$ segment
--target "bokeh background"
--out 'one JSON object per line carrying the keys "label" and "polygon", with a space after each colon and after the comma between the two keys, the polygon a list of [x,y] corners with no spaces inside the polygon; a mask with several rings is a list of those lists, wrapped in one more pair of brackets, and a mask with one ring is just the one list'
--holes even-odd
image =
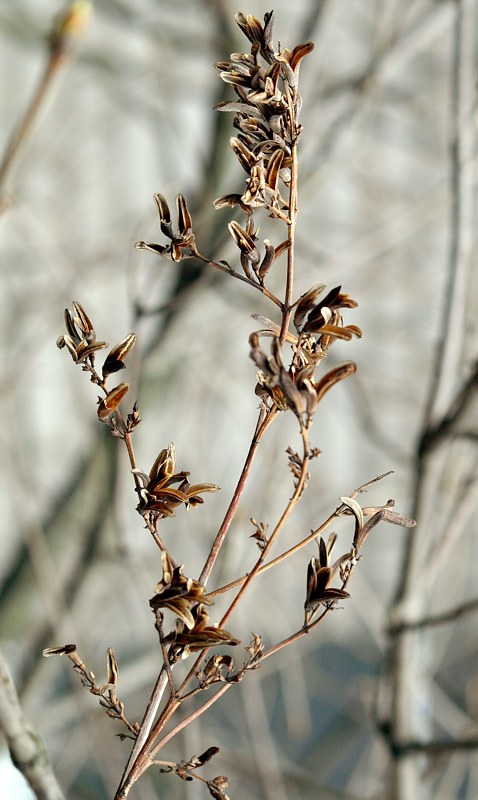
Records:
{"label": "bokeh background", "polygon": [[[222,748],[207,774],[227,773],[231,798],[379,800],[474,799],[478,796],[477,737],[477,436],[476,119],[477,4],[474,0],[275,0],[275,40],[288,47],[312,39],[317,46],[301,68],[302,119],[296,297],[317,282],[341,286],[360,303],[346,321],[362,326],[364,339],[333,348],[331,360],[355,359],[358,374],[335,388],[320,406],[311,440],[323,453],[314,464],[309,490],[284,532],[284,548],[313,529],[357,486],[390,469],[395,473],[370,489],[365,502],[371,506],[395,497],[399,511],[419,518],[414,533],[384,525],[371,535],[350,586],[353,598],[296,646],[271,659],[173,742],[167,756],[179,761],[218,743]],[[228,212],[212,210],[214,197],[241,189],[242,174],[229,147],[233,118],[211,108],[233,94],[219,80],[212,64],[248,47],[233,19],[237,9],[262,17],[271,4],[256,0],[241,8],[225,0],[98,0],[84,41],[48,94],[29,144],[1,185],[1,481],[2,519],[0,577],[2,586],[1,641],[26,712],[47,743],[60,782],[70,800],[111,799],[129,750],[114,734],[122,731],[79,685],[66,662],[41,657],[43,647],[72,641],[101,682],[107,647],[115,648],[120,668],[120,693],[131,719],[140,719],[161,661],[148,600],[161,573],[159,554],[134,509],[136,501],[125,452],[96,419],[96,390],[54,342],[63,331],[63,310],[74,298],[84,305],[100,337],[112,345],[134,330],[139,338],[126,373],[144,418],[135,438],[139,462],[147,472],[159,450],[174,441],[180,468],[190,470],[194,482],[215,482],[222,488],[199,508],[165,521],[162,534],[188,575],[198,575],[247,453],[257,411],[254,368],[247,355],[252,313],[273,314],[258,293],[201,267],[174,265],[133,247],[135,240],[160,241],[153,192],[188,197],[201,250],[219,258],[235,257],[227,231]],[[43,0],[0,1],[2,152],[23,115],[48,60],[47,34],[62,3]],[[283,415],[262,448],[214,580],[219,584],[248,569],[257,555],[250,516],[273,525],[292,490],[284,450],[298,446],[295,421]],[[312,545],[256,586],[227,626],[247,644],[253,630],[272,644],[302,624],[306,565],[317,549]],[[204,797],[203,788],[151,770],[134,788],[137,799]],[[3,751],[0,783],[15,800],[33,797]],[[453,618],[404,633],[402,626],[445,613]],[[352,533],[349,520],[335,528],[345,549]],[[278,290],[284,277],[279,267],[271,282]]]}

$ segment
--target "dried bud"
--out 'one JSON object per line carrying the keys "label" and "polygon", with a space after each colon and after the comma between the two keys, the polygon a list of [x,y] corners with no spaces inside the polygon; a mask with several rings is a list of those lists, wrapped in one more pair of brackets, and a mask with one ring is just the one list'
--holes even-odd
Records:
{"label": "dried bud", "polygon": [[215,800],[230,800],[223,790],[228,784],[228,779],[224,776],[218,776],[212,780],[207,782],[207,786],[210,794]]}
{"label": "dried bud", "polygon": [[67,50],[79,42],[83,37],[87,28],[92,9],[92,3],[88,0],[76,0],[76,2],[71,3],[59,20],[55,26],[50,36],[50,44],[52,51],[59,52]]}

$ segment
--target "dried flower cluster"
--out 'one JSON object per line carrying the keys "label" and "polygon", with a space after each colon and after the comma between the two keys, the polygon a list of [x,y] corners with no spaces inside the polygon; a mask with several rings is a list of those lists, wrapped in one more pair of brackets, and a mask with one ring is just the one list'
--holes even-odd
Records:
{"label": "dried flower cluster", "polygon": [[[309,43],[276,51],[272,40],[273,14],[269,12],[262,23],[254,17],[237,14],[235,19],[250,43],[250,52],[231,54],[231,60],[216,65],[220,78],[232,86],[237,99],[219,105],[218,110],[232,112],[237,133],[230,145],[246,175],[242,193],[225,195],[214,202],[217,209],[228,208],[243,218],[230,220],[228,227],[236,248],[237,266],[202,256],[185,197],[176,197],[177,223],[173,226],[169,205],[161,193],[154,196],[166,244],[138,242],[135,247],[148,250],[175,263],[192,257],[247,284],[270,300],[278,320],[252,315],[261,327],[250,335],[250,355],[257,369],[256,393],[260,398],[258,417],[249,452],[224,519],[212,543],[199,578],[187,577],[158,531],[162,520],[174,516],[178,509],[196,507],[204,502],[203,494],[219,490],[214,483],[190,483],[188,472],[176,468],[176,453],[173,444],[161,449],[147,474],[136,463],[133,435],[141,420],[136,402],[126,416],[121,409],[129,384],[107,385],[111,376],[123,368],[137,338],[131,333],[109,352],[99,373],[95,365],[98,352],[108,346],[97,339],[92,323],[79,302],[65,312],[66,333],[58,341],[101,391],[97,415],[125,443],[138,497],[138,511],[160,549],[162,573],[150,602],[160,641],[163,664],[141,725],[127,722],[117,695],[118,670],[112,649],[108,651],[108,680],[99,688],[72,646],[50,649],[45,654],[67,654],[86,687],[99,698],[109,714],[124,721],[135,741],[115,798],[124,800],[140,775],[153,764],[185,781],[199,779],[216,800],[227,800],[225,776],[205,779],[197,772],[219,752],[216,746],[181,762],[158,761],[157,754],[185,725],[194,721],[236,683],[267,658],[303,637],[343,600],[350,597],[347,587],[367,535],[381,520],[408,527],[415,523],[393,511],[393,500],[381,507],[362,508],[356,498],[373,480],[346,497],[322,525],[291,548],[268,560],[269,553],[308,484],[310,460],[320,453],[308,440],[317,407],[327,392],[356,369],[350,361],[316,375],[333,342],[362,336],[358,326],[343,323],[342,312],[358,305],[338,286],[328,291],[323,284],[316,285],[294,301],[295,241],[298,182],[297,143],[302,130],[299,120],[301,101],[297,88],[301,61],[314,47]],[[251,519],[259,555],[232,583],[206,592],[206,586],[230,529],[260,441],[280,412],[291,411],[297,418],[302,450],[286,449],[293,480],[293,494],[274,525]],[[304,567],[305,615],[303,624],[284,640],[266,646],[261,636],[254,633],[244,662],[238,668],[223,646],[238,646],[239,639],[223,627],[254,580],[315,539],[319,550]],[[335,561],[331,558],[337,535],[321,536],[341,516],[354,516],[355,527],[350,546]],[[266,286],[270,271],[281,256],[287,259],[284,293],[280,299]],[[177,709],[191,697],[204,693],[207,698],[173,729],[165,730]],[[237,590],[221,620],[212,623],[209,615],[215,596]],[[277,243],[259,239],[258,214],[266,212],[278,232]],[[177,663],[195,653],[197,657],[182,682],[176,683]],[[174,624],[164,632],[166,614],[174,616]]]}

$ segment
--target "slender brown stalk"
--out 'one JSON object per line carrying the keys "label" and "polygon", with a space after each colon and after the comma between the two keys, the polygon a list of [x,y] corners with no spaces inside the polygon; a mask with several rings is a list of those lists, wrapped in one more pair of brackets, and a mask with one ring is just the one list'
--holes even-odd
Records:
{"label": "slender brown stalk", "polygon": [[67,9],[59,23],[55,25],[50,38],[50,46],[48,59],[33,96],[18,126],[13,132],[6,148],[0,167],[0,214],[9,204],[4,192],[12,192],[14,188],[12,182],[14,169],[18,167],[21,156],[31,140],[37,123],[41,115],[45,111],[54,86],[61,74],[70,61],[74,48],[83,35],[86,27],[91,10],[91,2],[73,2]]}
{"label": "slender brown stalk", "polygon": [[247,276],[237,272],[231,267],[203,256],[197,251],[194,256],[204,263],[228,275],[245,283],[250,287],[260,291],[263,295],[277,306],[282,309],[283,305],[279,298],[265,286],[254,281],[247,277]]}
{"label": "slender brown stalk", "polygon": [[283,348],[289,328],[293,295],[294,277],[295,253],[295,234],[298,206],[298,169],[297,146],[295,142],[291,149],[291,178],[289,194],[289,214],[288,233],[287,266],[286,285],[281,328],[280,335],[280,344]]}
{"label": "slender brown stalk", "polygon": [[235,515],[239,503],[243,492],[259,445],[265,432],[276,416],[278,410],[268,411],[261,407],[254,435],[250,445],[248,453],[231,501],[226,512],[224,519],[218,531],[205,564],[199,577],[199,581],[204,587],[206,585]]}
{"label": "slender brown stalk", "polygon": [[298,501],[303,491],[308,475],[308,466],[309,462],[307,437],[305,431],[303,431],[304,449],[304,455],[300,477],[297,483],[293,494],[269,538],[254,566],[242,584],[237,594],[234,598],[229,607],[223,616],[220,623],[221,627],[225,624],[251,584],[276,540],[284,525]]}

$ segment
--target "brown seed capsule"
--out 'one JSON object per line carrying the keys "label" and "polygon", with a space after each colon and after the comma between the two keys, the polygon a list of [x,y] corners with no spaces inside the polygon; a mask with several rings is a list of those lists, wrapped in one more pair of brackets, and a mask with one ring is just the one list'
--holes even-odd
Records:
{"label": "brown seed capsule", "polygon": [[118,683],[118,671],[116,657],[113,649],[108,647],[107,656],[107,684],[117,687]]}
{"label": "brown seed capsule", "polygon": [[128,391],[129,387],[128,383],[122,383],[109,392],[104,399],[100,400],[97,413],[98,417],[101,421],[105,421],[111,412],[115,410]]}
{"label": "brown seed capsule", "polygon": [[105,378],[109,375],[125,367],[124,360],[136,343],[136,334],[131,333],[113,348],[107,356],[102,369],[103,374],[103,378]]}

